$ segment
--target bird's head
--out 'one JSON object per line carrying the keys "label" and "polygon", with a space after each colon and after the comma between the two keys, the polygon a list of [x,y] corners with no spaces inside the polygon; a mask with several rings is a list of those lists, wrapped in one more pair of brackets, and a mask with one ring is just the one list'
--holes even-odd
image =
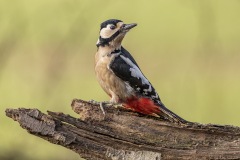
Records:
{"label": "bird's head", "polygon": [[99,38],[97,42],[97,46],[113,46],[111,47],[117,48],[121,46],[121,43],[124,37],[129,30],[138,25],[135,23],[128,24],[124,24],[123,21],[115,19],[111,19],[106,21],[105,20],[102,24],[101,22],[100,30],[100,34]]}

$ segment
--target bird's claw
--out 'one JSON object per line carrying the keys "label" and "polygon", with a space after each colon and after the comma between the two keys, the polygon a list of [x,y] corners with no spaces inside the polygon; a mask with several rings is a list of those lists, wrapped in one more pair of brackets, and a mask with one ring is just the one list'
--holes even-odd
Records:
{"label": "bird's claw", "polygon": [[104,103],[103,105],[103,102],[100,102],[100,105],[99,105],[102,112],[104,116],[106,115],[105,111],[103,107]]}
{"label": "bird's claw", "polygon": [[123,108],[124,107],[123,104],[119,103],[115,104],[112,105],[116,108]]}
{"label": "bird's claw", "polygon": [[106,115],[106,113],[104,109],[104,107],[108,107],[112,106],[116,108],[121,108],[124,106],[120,103],[113,103],[109,101],[97,102],[99,101],[92,100],[87,101],[95,105],[99,105],[100,108],[104,116]]}

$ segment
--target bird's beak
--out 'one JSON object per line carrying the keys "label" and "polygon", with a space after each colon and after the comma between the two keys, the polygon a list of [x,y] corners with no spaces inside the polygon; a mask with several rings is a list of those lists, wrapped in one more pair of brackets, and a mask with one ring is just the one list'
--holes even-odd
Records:
{"label": "bird's beak", "polygon": [[124,32],[128,31],[138,25],[136,23],[132,23],[130,24],[123,24],[122,29],[122,31],[126,31]]}

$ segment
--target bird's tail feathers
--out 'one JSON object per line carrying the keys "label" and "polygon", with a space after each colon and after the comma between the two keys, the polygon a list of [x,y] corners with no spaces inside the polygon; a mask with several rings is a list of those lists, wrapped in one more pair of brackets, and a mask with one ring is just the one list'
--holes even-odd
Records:
{"label": "bird's tail feathers", "polygon": [[156,114],[172,122],[181,123],[186,123],[189,122],[185,120],[171,111],[167,108],[166,108],[164,104],[160,103],[154,103],[151,99],[143,97],[140,98],[134,97],[130,98],[124,103],[124,105],[125,107],[133,110],[140,113],[147,115],[156,115]]}
{"label": "bird's tail feathers", "polygon": [[169,120],[170,121],[179,123],[183,123],[185,124],[189,122],[187,121],[171,111],[167,108],[165,106],[163,103],[159,103],[161,104],[158,104],[160,108],[160,115],[164,117],[164,118]]}

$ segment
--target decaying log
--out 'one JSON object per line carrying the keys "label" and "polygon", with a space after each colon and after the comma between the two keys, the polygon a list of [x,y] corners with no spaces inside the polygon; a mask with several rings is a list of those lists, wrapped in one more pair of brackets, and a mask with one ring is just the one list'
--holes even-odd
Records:
{"label": "decaying log", "polygon": [[172,159],[240,159],[240,128],[228,125],[224,126],[208,124],[209,125],[202,125],[197,123],[181,124],[176,124],[164,121],[157,117],[145,116],[120,108],[104,106],[105,116],[98,104],[76,99],[72,102],[72,109],[81,116],[78,119],[66,114],[48,111],[48,114],[44,114],[37,109],[26,109],[22,108],[16,109],[6,109],[6,115],[14,120],[19,122],[20,126],[25,129],[30,133],[34,135],[42,138],[52,143],[60,145],[76,152],[82,157],[86,159],[113,160],[149,160]]}

